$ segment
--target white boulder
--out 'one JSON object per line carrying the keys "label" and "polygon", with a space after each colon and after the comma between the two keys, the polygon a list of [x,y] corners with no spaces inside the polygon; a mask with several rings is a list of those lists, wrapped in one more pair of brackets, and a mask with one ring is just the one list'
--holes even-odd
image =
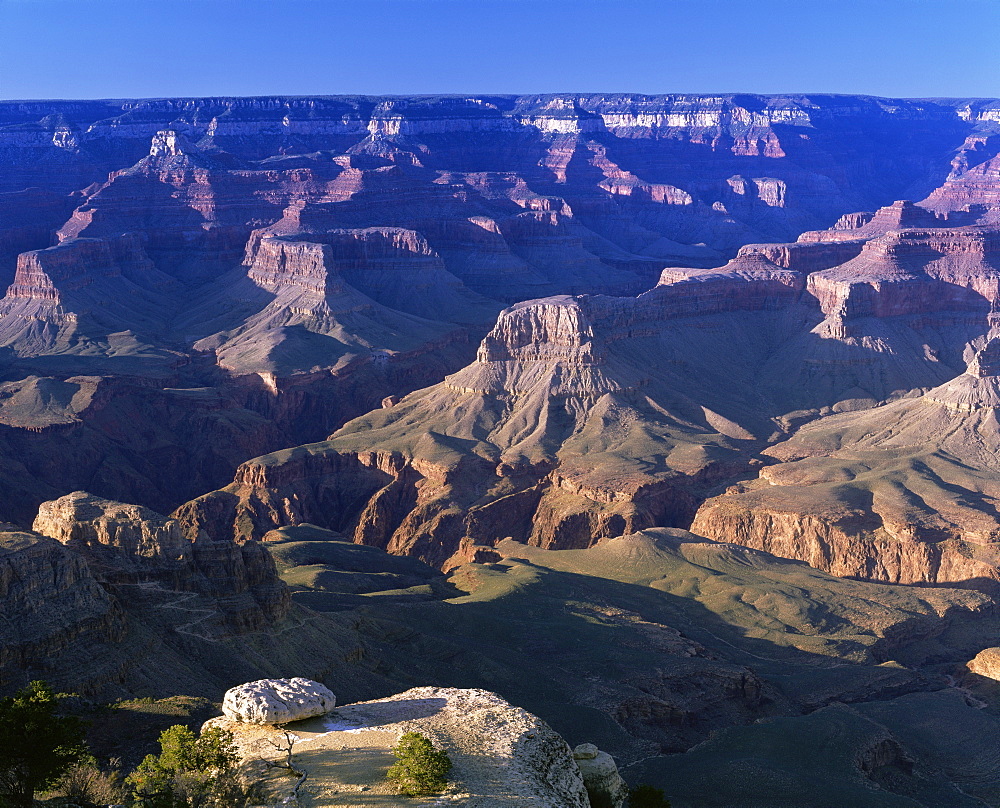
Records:
{"label": "white boulder", "polygon": [[334,708],[336,701],[334,694],[323,685],[311,680],[296,677],[287,679],[264,679],[251,682],[232,688],[226,692],[223,703],[223,713],[228,719],[255,724],[280,724],[325,714]]}

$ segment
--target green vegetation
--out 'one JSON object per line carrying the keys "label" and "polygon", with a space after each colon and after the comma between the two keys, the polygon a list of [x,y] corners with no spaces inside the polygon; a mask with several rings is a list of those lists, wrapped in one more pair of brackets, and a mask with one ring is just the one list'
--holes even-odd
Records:
{"label": "green vegetation", "polygon": [[648,784],[641,784],[629,792],[629,808],[670,808],[670,803],[665,797],[663,790]]}
{"label": "green vegetation", "polygon": [[14,696],[0,700],[0,803],[15,808],[32,808],[35,792],[54,786],[73,764],[83,759],[87,753],[82,724],[77,717],[59,715],[59,697],[44,682],[35,681]]}
{"label": "green vegetation", "polygon": [[118,759],[126,772],[134,770],[149,753],[158,754],[160,748],[157,740],[162,732],[173,725],[182,724],[197,732],[205,721],[218,712],[208,699],[181,695],[166,698],[154,699],[148,697],[125,700],[105,705],[96,705],[83,714],[88,724],[87,740],[95,757],[102,761]]}
{"label": "green vegetation", "polygon": [[160,735],[160,755],[148,755],[139,766],[125,781],[132,795],[133,804],[142,808],[238,808],[251,802],[251,794],[240,782],[236,774],[237,755],[234,747],[232,734],[216,727],[208,727],[200,736],[184,725],[173,725]]}
{"label": "green vegetation", "polygon": [[102,768],[93,756],[88,755],[79,761],[71,765],[50,795],[61,799],[73,806],[102,806],[120,804],[125,800],[126,794],[120,771],[120,760],[111,760],[108,768]]}
{"label": "green vegetation", "polygon": [[[122,779],[122,760],[102,756],[103,765],[91,754],[85,739],[84,723],[79,717],[60,714],[60,698],[45,682],[35,681],[14,696],[0,700],[0,808],[31,808],[39,791],[47,799],[55,798],[58,805],[89,806],[129,803],[138,808],[241,808],[251,803],[256,794],[242,784],[237,775],[237,756],[231,733],[211,726],[199,736],[189,727],[177,723],[163,730],[159,737],[160,754],[149,754],[127,778]],[[150,726],[143,718],[158,720],[171,716],[184,718],[203,709],[203,700],[184,696],[158,700],[146,698],[122,702],[95,712],[98,745],[116,727],[141,748]],[[106,721],[117,713],[131,727],[127,733],[122,721]]]}
{"label": "green vegetation", "polygon": [[408,732],[403,735],[393,752],[398,761],[388,770],[387,777],[404,795],[411,796],[427,795],[441,792],[447,786],[447,776],[453,766],[446,751],[435,749],[430,740],[420,733]]}

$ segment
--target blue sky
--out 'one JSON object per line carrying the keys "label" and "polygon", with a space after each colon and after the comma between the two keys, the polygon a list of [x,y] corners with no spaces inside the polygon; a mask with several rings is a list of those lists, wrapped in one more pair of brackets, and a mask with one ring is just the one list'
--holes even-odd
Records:
{"label": "blue sky", "polygon": [[358,94],[596,92],[837,92],[909,97],[952,96],[1000,96],[1000,0],[335,0],[0,0],[0,98],[83,98],[275,94]]}

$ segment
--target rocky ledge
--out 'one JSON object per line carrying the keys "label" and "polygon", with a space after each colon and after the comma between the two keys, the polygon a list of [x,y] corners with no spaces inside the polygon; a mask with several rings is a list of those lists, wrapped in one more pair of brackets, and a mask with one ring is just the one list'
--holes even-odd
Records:
{"label": "rocky ledge", "polygon": [[[384,699],[342,706],[328,715],[284,725],[294,736],[293,759],[309,775],[300,789],[304,803],[320,795],[348,800],[364,791],[365,804],[380,808],[397,805],[399,799],[385,781],[385,769],[392,760],[390,750],[405,732],[421,732],[447,752],[453,764],[445,799],[472,808],[590,808],[582,774],[566,741],[541,719],[485,690],[429,687],[417,687]],[[276,745],[284,739],[281,731],[216,717],[207,724],[233,731],[249,775],[259,777],[273,803],[289,801],[293,778],[270,776],[259,758],[276,759],[280,753]]]}

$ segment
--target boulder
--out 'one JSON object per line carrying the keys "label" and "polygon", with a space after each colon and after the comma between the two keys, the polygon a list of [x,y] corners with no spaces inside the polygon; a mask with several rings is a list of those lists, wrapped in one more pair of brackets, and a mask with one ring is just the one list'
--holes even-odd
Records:
{"label": "boulder", "polygon": [[251,682],[232,688],[226,692],[223,703],[223,711],[226,717],[232,720],[256,724],[281,724],[324,714],[332,710],[336,703],[335,695],[323,685],[311,680],[296,677],[288,679],[264,679]]}
{"label": "boulder", "polygon": [[628,787],[618,771],[615,761],[608,753],[602,752],[592,743],[583,743],[574,748],[573,755],[582,775],[592,808],[621,808],[628,796]]}

